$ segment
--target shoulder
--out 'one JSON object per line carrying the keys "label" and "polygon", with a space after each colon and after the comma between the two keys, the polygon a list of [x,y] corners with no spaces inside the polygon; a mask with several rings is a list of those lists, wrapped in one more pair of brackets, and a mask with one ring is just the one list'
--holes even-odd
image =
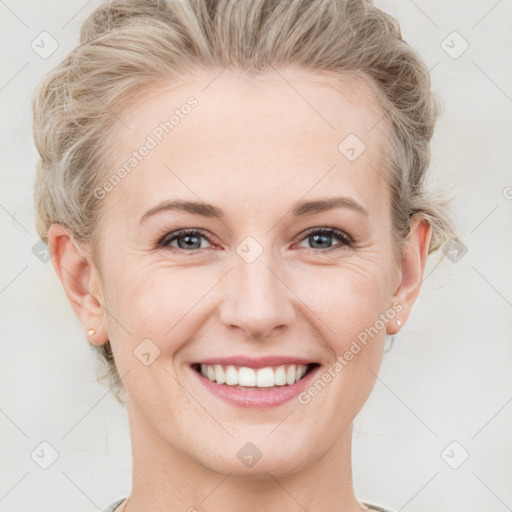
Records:
{"label": "shoulder", "polygon": [[126,497],[122,497],[109,504],[106,508],[103,509],[102,512],[114,512],[117,507],[126,499]]}

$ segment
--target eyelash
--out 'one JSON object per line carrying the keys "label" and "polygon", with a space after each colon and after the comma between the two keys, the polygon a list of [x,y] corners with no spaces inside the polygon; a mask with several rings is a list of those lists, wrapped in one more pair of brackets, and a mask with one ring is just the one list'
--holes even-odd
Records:
{"label": "eyelash", "polygon": [[[325,249],[310,249],[315,253],[323,253],[328,252],[346,247],[353,247],[355,242],[352,238],[342,231],[335,228],[327,228],[312,228],[301,235],[299,242],[301,242],[311,236],[316,234],[332,236],[339,239],[342,242],[336,246]],[[169,248],[172,250],[182,251],[194,254],[201,250],[200,248],[188,251],[177,247],[171,247],[170,243],[177,239],[188,236],[201,236],[204,238],[212,245],[213,243],[202,229],[183,229],[166,234],[158,243],[158,248]]]}

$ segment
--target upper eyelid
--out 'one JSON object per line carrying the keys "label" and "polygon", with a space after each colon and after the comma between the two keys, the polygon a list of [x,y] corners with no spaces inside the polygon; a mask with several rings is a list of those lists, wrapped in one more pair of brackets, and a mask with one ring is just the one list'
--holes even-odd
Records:
{"label": "upper eyelid", "polygon": [[311,234],[318,232],[325,231],[330,232],[333,236],[337,236],[343,238],[345,238],[351,242],[349,243],[355,243],[355,238],[350,235],[345,231],[338,228],[335,228],[331,226],[322,226],[320,227],[310,228],[298,235],[298,240],[300,241],[305,238]]}
{"label": "upper eyelid", "polygon": [[167,246],[173,241],[178,238],[185,236],[189,234],[199,235],[206,239],[210,243],[214,243],[210,239],[211,237],[203,230],[199,228],[184,228],[180,229],[166,233],[163,237],[160,238],[158,242],[158,246],[165,246],[163,244],[168,238],[169,240]]}

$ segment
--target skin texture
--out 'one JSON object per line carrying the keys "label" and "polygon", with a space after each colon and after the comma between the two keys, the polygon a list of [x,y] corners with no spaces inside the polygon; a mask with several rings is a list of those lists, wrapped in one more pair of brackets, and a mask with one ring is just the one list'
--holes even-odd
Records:
{"label": "skin texture", "polygon": [[[399,262],[394,256],[391,229],[390,194],[383,167],[387,125],[374,94],[360,81],[348,78],[335,88],[323,75],[289,68],[248,79],[230,70],[203,73],[178,86],[163,88],[120,115],[131,131],[120,126],[117,149],[119,166],[171,112],[193,95],[199,104],[104,198],[98,258],[94,259],[91,246],[78,246],[68,229],[55,223],[48,236],[55,249],[53,264],[84,330],[97,329],[88,341],[98,345],[109,339],[127,392],[133,459],[133,487],[126,511],[149,510],[262,511],[352,511],[365,509],[354,497],[351,464],[352,423],[373,388],[381,361],[385,335],[397,333],[397,317],[404,326],[419,292],[430,239],[430,227],[417,217]],[[287,355],[308,358],[321,364],[324,372],[364,329],[370,326],[395,303],[402,308],[316,397],[305,405],[292,400],[272,409],[244,409],[224,402],[204,388],[188,365],[205,358],[235,355]],[[208,202],[225,211],[222,220],[176,211],[162,211],[139,223],[142,214],[165,199],[179,199]],[[345,207],[301,217],[293,217],[290,212],[296,201],[328,198],[346,195],[364,206],[367,216]],[[194,239],[196,251],[175,239],[171,247],[156,247],[163,235],[184,228],[204,229],[207,238]],[[337,228],[357,240],[352,247],[329,235],[318,247],[305,230],[326,227]],[[349,161],[337,148],[349,133],[355,133],[367,147],[355,161]],[[148,367],[134,356],[134,349],[148,337],[161,353]],[[250,235],[261,246],[262,254],[249,265],[235,249]],[[236,454],[247,441],[257,446],[263,457],[251,468],[243,466]]]}

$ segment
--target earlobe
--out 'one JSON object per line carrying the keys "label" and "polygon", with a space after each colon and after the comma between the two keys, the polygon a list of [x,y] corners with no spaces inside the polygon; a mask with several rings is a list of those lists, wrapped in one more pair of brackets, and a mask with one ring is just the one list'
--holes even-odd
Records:
{"label": "earlobe", "polygon": [[72,231],[67,227],[54,223],[50,228],[48,234],[49,245],[52,249],[52,262],[58,277],[61,282],[67,297],[85,332],[90,343],[100,345],[108,340],[106,328],[99,275],[93,263],[92,258],[74,239]]}
{"label": "earlobe", "polygon": [[400,329],[400,325],[404,325],[409,316],[420,291],[431,238],[431,228],[429,222],[418,214],[413,220],[409,237],[403,244],[401,260],[401,281],[392,298],[392,303],[398,303],[403,307],[397,317],[397,321],[388,323],[386,330],[387,334],[396,334]]}

